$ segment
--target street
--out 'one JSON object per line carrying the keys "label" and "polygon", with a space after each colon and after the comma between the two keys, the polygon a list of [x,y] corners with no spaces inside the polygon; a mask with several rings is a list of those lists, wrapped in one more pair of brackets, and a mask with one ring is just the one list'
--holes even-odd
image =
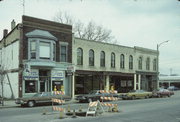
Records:
{"label": "street", "polygon": [[[55,112],[56,113],[52,113],[52,107],[50,106],[40,106],[32,108],[20,108],[22,107],[12,108],[0,109],[0,122],[11,122],[15,121],[22,122],[33,122],[31,121],[40,122],[57,122],[61,121],[66,122],[72,121],[75,122],[79,122],[83,121],[90,122],[94,121],[95,122],[111,122],[109,121],[118,122],[180,122],[180,91],[176,92],[175,91],[175,95],[170,97],[171,98],[165,97],[167,98],[152,98],[148,99],[128,100],[120,100],[116,102],[112,102],[114,103],[118,103],[118,107],[119,111],[118,113],[106,112],[101,115],[94,117],[90,116],[86,117],[82,117],[72,118],[71,116],[67,116],[63,119],[59,119],[59,113]],[[71,106],[71,110],[75,108],[77,112],[80,105],[84,109],[82,110],[87,110],[88,104],[86,103],[76,103],[69,106]],[[44,110],[48,113],[46,115],[42,115],[42,114]],[[65,109],[68,105],[64,105]]]}

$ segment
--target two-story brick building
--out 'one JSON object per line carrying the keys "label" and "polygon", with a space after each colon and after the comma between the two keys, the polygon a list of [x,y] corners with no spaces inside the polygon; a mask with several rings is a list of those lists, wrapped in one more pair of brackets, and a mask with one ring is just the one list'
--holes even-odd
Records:
{"label": "two-story brick building", "polygon": [[[11,84],[13,93],[14,93],[15,97],[20,97],[35,94],[33,93],[39,92],[52,91],[56,85],[57,91],[63,87],[67,95],[71,93],[70,82],[70,77],[72,76],[67,76],[66,73],[68,67],[72,65],[72,26],[58,23],[26,16],[22,16],[22,23],[15,25],[14,20],[12,23],[12,29],[8,34],[6,29],[4,32],[4,36],[0,43],[1,47],[1,65],[6,72],[5,76],[8,75],[9,76],[9,80]],[[4,84],[5,97],[8,97],[11,93],[9,89],[9,84],[6,84],[8,79],[5,77]]]}

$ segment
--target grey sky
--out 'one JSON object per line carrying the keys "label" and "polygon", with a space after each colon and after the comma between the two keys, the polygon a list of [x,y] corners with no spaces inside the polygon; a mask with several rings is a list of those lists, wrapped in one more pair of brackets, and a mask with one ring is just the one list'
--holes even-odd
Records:
{"label": "grey sky", "polygon": [[[152,49],[156,49],[157,44],[167,40],[171,41],[160,46],[160,72],[164,74],[169,74],[171,68],[173,73],[180,74],[180,24],[180,3],[176,0],[81,0],[25,0],[25,15],[36,17],[44,19],[52,20],[55,15],[59,10],[68,12],[75,18],[80,20],[85,23],[88,21],[92,20],[99,24],[103,25],[107,28],[112,30],[112,34],[117,38],[118,44],[132,47],[135,46],[139,46]],[[4,28],[10,29],[10,23],[14,18],[17,23],[21,22],[21,17],[23,13],[22,0],[5,0],[0,3],[0,36],[2,39],[2,32]]]}

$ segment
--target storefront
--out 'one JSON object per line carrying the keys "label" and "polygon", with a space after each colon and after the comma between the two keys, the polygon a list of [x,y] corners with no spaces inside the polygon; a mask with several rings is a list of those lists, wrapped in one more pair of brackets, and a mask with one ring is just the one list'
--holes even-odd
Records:
{"label": "storefront", "polygon": [[34,94],[38,92],[50,92],[55,90],[56,87],[56,90],[64,90],[64,81],[65,83],[64,71],[57,70],[41,69],[32,69],[28,72],[24,72],[23,89],[23,96],[29,96]]}

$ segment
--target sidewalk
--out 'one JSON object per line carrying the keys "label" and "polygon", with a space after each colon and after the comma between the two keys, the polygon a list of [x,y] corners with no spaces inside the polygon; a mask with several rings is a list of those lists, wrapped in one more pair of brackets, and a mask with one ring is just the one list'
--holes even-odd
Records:
{"label": "sidewalk", "polygon": [[2,102],[1,101],[0,108],[0,109],[7,108],[11,108],[21,106],[17,104],[16,105],[15,100],[4,100],[4,106],[2,106]]}

